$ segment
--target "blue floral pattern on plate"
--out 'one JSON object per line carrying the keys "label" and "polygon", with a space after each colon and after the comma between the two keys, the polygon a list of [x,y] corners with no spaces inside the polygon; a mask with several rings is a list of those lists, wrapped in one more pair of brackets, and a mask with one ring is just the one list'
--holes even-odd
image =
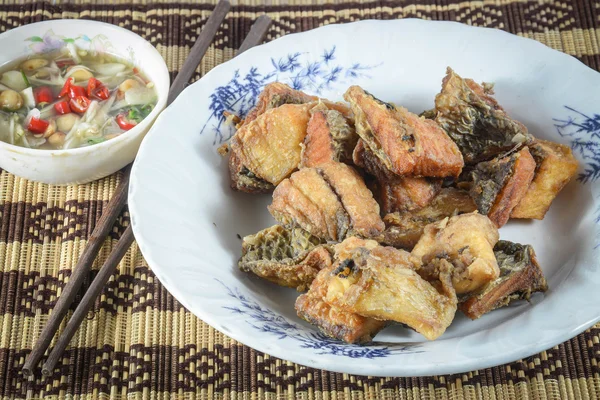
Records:
{"label": "blue floral pattern on plate", "polygon": [[396,354],[410,354],[423,352],[419,344],[398,344],[392,343],[384,345],[377,343],[366,346],[355,344],[345,344],[339,340],[333,339],[317,331],[309,331],[291,322],[269,309],[264,308],[257,302],[248,298],[237,289],[233,289],[216,279],[226,290],[227,294],[237,302],[238,306],[224,306],[223,308],[247,318],[246,322],[255,329],[261,332],[275,336],[278,340],[287,339],[292,339],[300,343],[300,347],[317,350],[317,354],[325,354],[353,358],[373,359],[386,357]]}
{"label": "blue floral pattern on plate", "polygon": [[553,119],[557,122],[555,125],[558,133],[563,137],[570,138],[570,144],[573,150],[581,155],[586,164],[585,170],[578,175],[578,180],[583,183],[597,180],[600,176],[600,114],[595,114],[591,116],[585,114],[569,106],[564,107],[572,113],[565,119]]}
{"label": "blue floral pattern on plate", "polygon": [[271,58],[272,67],[267,71],[262,71],[254,65],[244,75],[237,69],[228,84],[217,87],[210,96],[210,115],[202,127],[201,134],[208,130],[214,131],[214,136],[213,144],[221,143],[229,139],[234,134],[234,128],[229,124],[224,124],[225,120],[224,112],[230,112],[240,116],[245,116],[254,106],[257,97],[266,84],[277,81],[282,82],[297,90],[305,90],[318,95],[338,85],[343,86],[360,78],[371,78],[370,71],[382,64],[367,65],[356,62],[349,65],[342,65],[336,62],[336,46],[324,50],[315,60],[309,53],[294,52],[278,58]]}

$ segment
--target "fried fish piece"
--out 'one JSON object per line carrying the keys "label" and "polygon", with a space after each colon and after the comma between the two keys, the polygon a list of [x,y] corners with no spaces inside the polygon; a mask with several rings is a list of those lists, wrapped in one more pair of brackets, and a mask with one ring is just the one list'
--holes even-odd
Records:
{"label": "fried fish piece", "polygon": [[477,210],[477,208],[468,192],[455,188],[450,187],[441,189],[440,193],[436,196],[430,204],[418,210],[414,211],[397,212],[385,215],[383,219],[386,227],[382,234],[373,238],[382,244],[410,250],[416,245],[423,233],[427,225],[458,214],[470,213]]}
{"label": "fried fish piece", "polygon": [[[422,261],[423,265],[429,264],[437,258],[445,259],[454,265],[454,270],[452,274],[452,282],[457,295],[478,291],[490,282],[498,278],[500,273],[493,249],[499,239],[498,231],[495,225],[485,216],[475,212],[451,217],[426,226],[423,234],[412,251],[412,255]],[[427,275],[427,270],[422,272]]]}
{"label": "fried fish piece", "polygon": [[434,285],[422,279],[416,271],[418,261],[408,252],[390,247],[381,246],[375,241],[351,237],[335,246],[334,272],[328,275],[327,292],[325,298],[327,302],[343,310],[383,321],[388,320],[406,324],[430,340],[438,338],[452,322],[457,308],[457,297],[452,285],[449,270],[440,275],[440,281]]}
{"label": "fried fish piece", "polygon": [[350,218],[342,203],[329,184],[316,168],[304,168],[292,174],[290,178],[283,181],[275,190],[273,194],[273,202],[268,208],[272,216],[287,227],[299,226],[316,236],[323,239],[336,241],[344,239],[350,227]]}
{"label": "fried fish piece", "polygon": [[299,226],[316,236],[327,240],[340,241],[349,234],[358,234],[366,237],[380,234],[385,227],[379,215],[379,207],[362,179],[353,168],[342,163],[330,162],[317,168],[304,168],[294,173],[290,178],[283,181],[275,190],[273,194],[273,202],[268,208],[273,217],[287,227]]}
{"label": "fried fish piece", "polygon": [[527,147],[516,153],[489,161],[479,163],[471,173],[473,182],[470,193],[478,207],[480,213],[486,215],[499,227],[503,226],[508,220],[514,208],[525,196],[534,176],[536,164]]}
{"label": "fried fish piece", "polygon": [[372,193],[366,186],[362,178],[355,169],[343,163],[330,162],[319,167],[318,170],[339,197],[343,205],[350,218],[353,232],[363,237],[370,237],[375,236],[381,233],[385,227],[380,215],[380,211],[378,203],[374,199]]}
{"label": "fried fish piece", "polygon": [[352,155],[353,163],[357,166],[364,169],[369,174],[375,177],[379,181],[393,180],[399,177],[399,176],[387,168],[382,161],[368,146],[363,139],[358,139]]}
{"label": "fried fish piece", "polygon": [[243,272],[251,272],[260,277],[282,286],[295,288],[299,291],[307,290],[319,271],[332,265],[332,257],[328,245],[322,240],[299,228],[287,229],[279,225],[275,225],[243,238],[242,247],[242,256],[237,264]]}
{"label": "fried fish piece", "polygon": [[493,92],[491,85],[486,84],[480,85],[470,79],[463,79],[448,66],[446,75],[443,80],[441,92],[436,96],[435,105],[437,114],[435,120],[457,144],[464,158],[465,164],[475,164],[481,161],[489,160],[513,148],[531,143],[533,138],[523,124],[510,118],[503,109],[492,96]]}
{"label": "fried fish piece", "polygon": [[230,175],[231,187],[236,190],[255,194],[271,192],[275,187],[274,185],[260,178],[253,173],[246,167],[242,163],[236,153],[230,151],[230,157],[228,162]]}
{"label": "fried fish piece", "polygon": [[313,281],[309,291],[299,296],[295,303],[295,308],[299,317],[316,326],[324,333],[329,336],[343,341],[349,343],[367,343],[371,341],[379,331],[387,325],[387,322],[365,317],[349,311],[344,310],[327,302],[326,298],[330,277],[334,271],[335,267],[329,267],[321,270]]}
{"label": "fried fish piece", "polygon": [[511,218],[524,218],[543,219],[551,204],[554,199],[563,188],[567,185],[577,172],[578,168],[578,162],[572,153],[571,149],[567,146],[549,141],[537,139],[535,143],[529,147],[532,155],[536,163],[535,174],[530,186],[524,196],[512,211],[510,215]]}
{"label": "fried fish piece", "polygon": [[439,177],[458,176],[464,164],[461,153],[456,145],[438,125],[435,121],[425,119],[409,112],[404,108],[380,101],[373,96],[357,86],[351,86],[343,96],[350,104],[355,116],[356,131],[375,155],[381,160],[385,167],[397,175]]}
{"label": "fried fish piece", "polygon": [[260,115],[271,109],[279,107],[285,104],[304,104],[319,101],[326,105],[329,109],[339,111],[348,121],[352,121],[353,115],[349,107],[342,103],[334,102],[324,99],[320,99],[316,96],[309,95],[301,91],[292,88],[287,85],[280,82],[274,82],[266,85],[262,92],[259,95],[255,106],[246,116],[246,117],[239,126],[240,127],[253,121]]}
{"label": "fried fish piece", "polygon": [[513,301],[523,299],[529,300],[533,292],[545,292],[548,288],[547,282],[539,265],[534,251],[531,246],[501,240],[496,245],[494,250],[500,270],[499,278],[487,285],[482,292],[475,294],[458,306],[470,319],[476,319],[488,312],[507,305]]}
{"label": "fried fish piece", "polygon": [[398,212],[413,211],[421,209],[429,204],[437,196],[441,189],[442,183],[441,179],[429,178],[402,177],[395,180],[380,183],[380,197],[381,207],[384,214]]}
{"label": "fried fish piece", "polygon": [[377,178],[377,188],[379,195],[379,201],[383,213],[386,214],[401,211],[410,211],[419,209],[424,207],[430,203],[440,191],[442,184],[442,179],[437,178],[401,177],[388,170],[371,150],[367,148],[363,140],[358,141],[353,153],[353,160],[356,165],[363,168],[370,174]]}
{"label": "fried fish piece", "polygon": [[330,109],[323,103],[321,103],[311,110],[311,117],[308,124],[307,134],[304,140],[300,167],[315,167],[330,161],[347,162],[352,160],[352,151],[356,145],[358,138],[353,127],[343,115],[338,111]]}
{"label": "fried fish piece", "polygon": [[302,104],[314,102],[318,100],[318,97],[309,95],[301,91],[293,89],[285,84],[278,82],[274,82],[266,85],[262,92],[259,95],[255,106],[246,116],[241,126],[245,125],[255,120],[258,116],[263,114],[267,111],[281,106],[285,104]]}
{"label": "fried fish piece", "polygon": [[249,123],[242,126],[231,139],[230,144],[231,151],[230,170],[232,181],[232,187],[239,190],[252,191],[252,182],[244,181],[240,182],[239,178],[244,168],[251,172],[255,178],[276,185],[289,176],[297,167],[300,161],[301,151],[301,144],[304,139],[310,114],[310,109],[316,104],[310,103],[300,105],[286,104],[274,109],[268,110]]}

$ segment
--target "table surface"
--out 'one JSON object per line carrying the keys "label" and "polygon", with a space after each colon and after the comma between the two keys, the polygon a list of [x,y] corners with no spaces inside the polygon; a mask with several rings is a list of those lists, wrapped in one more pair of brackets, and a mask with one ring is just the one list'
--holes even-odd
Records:
{"label": "table surface", "polygon": [[[328,372],[304,367],[257,352],[214,330],[182,307],[158,282],[135,245],[129,250],[51,377],[42,380],[39,368],[34,378],[24,379],[20,371],[26,357],[40,333],[95,224],[122,175],[118,174],[84,185],[61,187],[33,183],[0,170],[0,399],[9,398],[206,398],[294,398],[470,398],[503,399],[600,398],[600,324],[567,342],[529,358],[493,368],[452,375],[411,378],[373,378]],[[266,1],[237,0],[197,72],[196,78],[233,56],[257,15],[266,13],[274,20],[266,40],[326,24],[368,19],[418,18],[459,21],[463,23],[497,28],[537,40],[576,57],[593,69],[600,70],[600,2],[503,0],[467,1],[433,0],[411,1]],[[80,18],[100,20],[130,29],[151,41],[166,60],[172,77],[176,74],[215,3],[117,1],[35,2],[0,2],[0,32],[28,23],[57,18]],[[104,244],[87,286],[127,225],[130,217],[125,210]]]}

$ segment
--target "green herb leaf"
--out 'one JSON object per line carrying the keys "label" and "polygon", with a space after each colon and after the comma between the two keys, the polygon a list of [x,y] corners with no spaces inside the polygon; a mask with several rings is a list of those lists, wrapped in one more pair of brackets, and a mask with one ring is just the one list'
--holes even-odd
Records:
{"label": "green herb leaf", "polygon": [[23,71],[21,69],[21,74],[25,83],[27,86],[27,87],[31,86],[31,85],[27,77]]}
{"label": "green herb leaf", "polygon": [[66,43],[73,43],[75,42],[74,39],[68,38],[66,38],[62,40]]}
{"label": "green herb leaf", "polygon": [[43,42],[43,39],[41,37],[37,36],[33,36],[31,37],[30,37],[26,39],[25,40],[33,42]]}
{"label": "green herb leaf", "polygon": [[87,140],[87,143],[90,145],[92,145],[100,143],[105,141],[107,140],[103,137],[97,137],[95,138],[91,138]]}

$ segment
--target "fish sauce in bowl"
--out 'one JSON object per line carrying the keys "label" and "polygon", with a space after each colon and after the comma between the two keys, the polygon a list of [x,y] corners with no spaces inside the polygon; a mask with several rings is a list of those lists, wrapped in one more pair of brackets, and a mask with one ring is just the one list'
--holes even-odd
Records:
{"label": "fish sauce in bowl", "polygon": [[92,55],[86,51],[67,46],[59,50],[14,61],[0,67],[0,141],[27,148],[47,150],[63,150],[89,146],[109,140],[125,133],[134,127],[150,114],[157,102],[157,94],[153,83],[137,68],[117,57],[107,53]]}

